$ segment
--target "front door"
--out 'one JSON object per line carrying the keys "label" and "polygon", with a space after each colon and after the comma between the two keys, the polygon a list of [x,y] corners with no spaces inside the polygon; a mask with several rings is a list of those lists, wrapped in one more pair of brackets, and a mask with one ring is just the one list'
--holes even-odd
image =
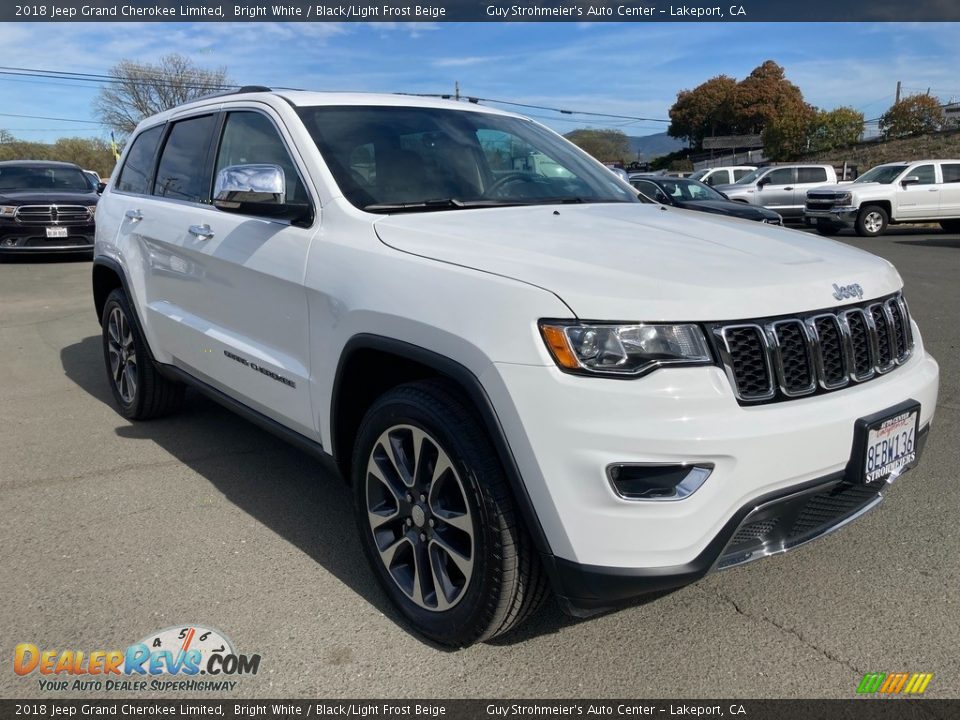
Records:
{"label": "front door", "polygon": [[[941,188],[936,173],[936,168],[934,164],[924,164],[912,167],[901,176],[900,184],[896,186],[895,195],[896,209],[895,214],[896,220],[915,219],[929,219],[938,218],[940,211],[940,198]],[[915,178],[916,182],[902,184],[905,178]]]}

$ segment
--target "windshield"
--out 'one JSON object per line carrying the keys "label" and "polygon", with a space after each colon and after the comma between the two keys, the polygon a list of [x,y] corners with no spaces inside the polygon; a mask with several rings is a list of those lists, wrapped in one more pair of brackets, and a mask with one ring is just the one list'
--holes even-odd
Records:
{"label": "windshield", "polygon": [[693,201],[722,200],[726,199],[721,194],[705,184],[687,179],[663,179],[656,182],[665,193],[676,201]]}
{"label": "windshield", "polygon": [[624,182],[552,133],[525,119],[479,112],[429,108],[360,106],[301,107],[298,111],[345,197],[355,206],[373,212],[448,210],[472,207],[561,203],[642,202]]}
{"label": "windshield", "polygon": [[858,177],[854,182],[857,183],[864,183],[875,182],[885,184],[890,184],[906,169],[907,165],[885,165],[875,167]]}
{"label": "windshield", "polygon": [[51,191],[56,192],[71,192],[88,193],[93,190],[92,181],[79,168],[7,165],[0,167],[0,191],[33,192]]}
{"label": "windshield", "polygon": [[747,185],[755,183],[767,168],[759,168],[752,171],[735,182],[734,184],[741,185]]}

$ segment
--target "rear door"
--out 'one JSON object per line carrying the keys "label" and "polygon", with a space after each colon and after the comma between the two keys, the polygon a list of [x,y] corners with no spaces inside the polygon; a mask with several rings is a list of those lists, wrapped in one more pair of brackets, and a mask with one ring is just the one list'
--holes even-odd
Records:
{"label": "rear door", "polygon": [[808,190],[825,185],[829,182],[826,168],[822,167],[799,167],[797,170],[797,184],[795,185],[793,203],[792,208],[795,214],[802,214],[806,201],[806,194]]}
{"label": "rear door", "polygon": [[[934,219],[940,216],[940,201],[941,187],[937,173],[937,167],[932,162],[913,166],[901,176],[901,181],[896,185],[895,194],[895,201],[896,205],[895,216],[897,220],[914,219]],[[905,185],[901,183],[904,178],[916,178],[917,182]]]}
{"label": "rear door", "polygon": [[940,193],[940,211],[939,216],[944,219],[960,219],[960,163],[945,162],[940,164],[942,183]]}

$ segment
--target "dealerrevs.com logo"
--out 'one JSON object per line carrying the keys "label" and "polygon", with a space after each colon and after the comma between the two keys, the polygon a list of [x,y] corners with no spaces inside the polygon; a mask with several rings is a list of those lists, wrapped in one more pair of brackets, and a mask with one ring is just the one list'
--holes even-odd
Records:
{"label": "dealerrevs.com logo", "polygon": [[229,639],[217,630],[197,625],[172,626],[152,634],[122,650],[108,650],[42,649],[33,643],[20,643],[14,649],[14,672],[21,676],[36,676],[39,689],[45,691],[231,691],[240,683],[234,677],[257,674],[261,659],[259,654],[238,654]]}

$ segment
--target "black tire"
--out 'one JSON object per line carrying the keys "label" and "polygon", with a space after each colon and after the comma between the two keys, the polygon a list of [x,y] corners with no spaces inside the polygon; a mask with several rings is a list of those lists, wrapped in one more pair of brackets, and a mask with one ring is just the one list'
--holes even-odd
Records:
{"label": "black tire", "polygon": [[816,231],[821,235],[830,237],[838,234],[843,227],[839,225],[828,221],[818,220],[816,224]]}
{"label": "black tire", "polygon": [[[368,411],[358,432],[351,469],[356,515],[365,553],[381,586],[405,618],[419,632],[442,645],[464,647],[504,633],[518,625],[543,603],[548,587],[539,558],[515,508],[509,484],[494,449],[475,410],[454,385],[438,380],[427,380],[398,386],[380,397]],[[444,548],[456,545],[461,562],[470,554],[468,572]],[[430,576],[419,583],[415,568],[429,568]],[[435,471],[448,457],[451,470]],[[397,455],[386,456],[388,446],[398,448]],[[412,450],[419,437],[419,455]],[[376,468],[383,481],[367,468]]]}
{"label": "black tire", "polygon": [[101,319],[103,351],[107,377],[120,413],[128,419],[141,420],[159,417],[175,412],[182,406],[186,386],[166,378],[159,374],[153,364],[145,341],[140,333],[131,308],[123,290],[117,288],[111,292],[105,303]]}
{"label": "black tire", "polygon": [[960,220],[950,220],[948,221],[942,221],[939,223],[941,227],[945,232],[953,234],[956,233],[960,233]]}
{"label": "black tire", "polygon": [[877,237],[883,234],[888,226],[889,218],[887,211],[882,207],[878,205],[868,205],[860,209],[855,227],[857,234],[862,237]]}

